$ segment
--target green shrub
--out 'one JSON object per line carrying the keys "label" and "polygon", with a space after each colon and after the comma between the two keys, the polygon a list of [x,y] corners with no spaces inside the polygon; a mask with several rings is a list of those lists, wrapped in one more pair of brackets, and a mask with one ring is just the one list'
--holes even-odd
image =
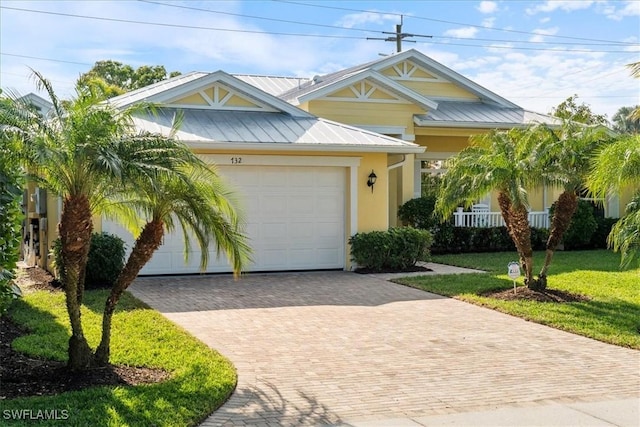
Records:
{"label": "green shrub", "polygon": [[607,240],[613,226],[619,219],[617,218],[609,218],[597,217],[595,218],[597,226],[596,229],[591,237],[589,244],[590,247],[596,249],[605,249],[608,247]]}
{"label": "green shrub", "polygon": [[[87,264],[85,279],[85,289],[109,288],[113,285],[124,265],[125,248],[124,241],[118,237],[108,233],[105,232],[92,234],[91,243]],[[58,277],[60,278],[59,263],[61,247],[60,240],[56,239],[53,243],[52,251],[54,260],[53,264]]]}
{"label": "green shrub", "polygon": [[436,217],[433,214],[436,201],[436,196],[424,196],[422,197],[413,199],[408,201],[399,207],[398,216],[405,224],[416,228],[428,230],[437,225],[438,221]]}
{"label": "green shrub", "polygon": [[20,201],[22,193],[21,184],[21,173],[13,153],[5,139],[0,147],[0,316],[4,313],[16,295],[12,287],[13,272],[19,257],[20,237],[20,228],[23,215],[20,206]]}
{"label": "green shrub", "polygon": [[[598,227],[594,215],[594,207],[591,202],[579,199],[577,208],[574,214],[569,227],[562,238],[564,244],[564,248],[568,250],[575,249],[583,249],[589,247],[592,236]],[[553,215],[554,203],[550,210],[550,215]]]}
{"label": "green shrub", "polygon": [[533,250],[538,251],[546,249],[546,245],[549,235],[549,230],[545,228],[535,228],[531,227],[531,241]]}
{"label": "green shrub", "polygon": [[383,231],[375,231],[367,233],[358,233],[350,238],[352,260],[361,268],[377,272],[388,271],[403,271],[415,265],[417,261],[428,261],[430,253],[429,249],[433,240],[430,232],[409,227],[398,227]]}
{"label": "green shrub", "polygon": [[[478,227],[456,227],[450,222],[446,222],[442,224],[439,224],[433,228],[434,242],[431,248],[431,252],[435,254],[469,253],[478,252],[490,252],[515,251],[515,246],[505,227],[488,227],[484,228]],[[543,250],[546,245],[546,241],[548,237],[548,230],[535,228],[531,228],[531,242],[534,250]]]}
{"label": "green shrub", "polygon": [[124,242],[120,237],[104,232],[99,234],[95,232],[92,236],[86,271],[85,286],[88,289],[104,287],[110,287],[113,285],[124,265],[125,247]]}

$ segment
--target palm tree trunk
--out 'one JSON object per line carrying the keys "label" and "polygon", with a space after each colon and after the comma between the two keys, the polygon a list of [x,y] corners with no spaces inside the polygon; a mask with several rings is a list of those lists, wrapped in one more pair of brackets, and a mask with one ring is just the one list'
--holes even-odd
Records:
{"label": "palm tree trunk", "polygon": [[105,366],[109,363],[110,353],[110,342],[112,317],[118,302],[122,294],[136,278],[139,272],[151,258],[153,254],[162,243],[162,239],[164,234],[164,223],[158,219],[154,219],[146,224],[136,241],[128,260],[113,286],[109,296],[106,301],[103,316],[101,341],[96,351],[95,362],[98,366]]}
{"label": "palm tree trunk", "polygon": [[544,281],[546,286],[546,279],[548,270],[555,252],[561,241],[562,237],[571,224],[571,220],[578,206],[578,196],[573,191],[564,191],[558,198],[552,219],[552,224],[546,247],[546,254],[544,264],[539,274],[539,279]]}
{"label": "palm tree trunk", "polygon": [[530,288],[535,282],[533,275],[533,251],[531,243],[531,231],[528,219],[528,214],[527,209],[523,206],[514,206],[506,193],[500,192],[498,196],[498,202],[507,230],[515,245],[520,258],[520,264],[525,273],[525,284]]}
{"label": "palm tree trunk", "polygon": [[59,234],[61,241],[61,278],[64,285],[67,309],[71,325],[72,333],[69,340],[68,353],[68,366],[73,372],[89,368],[92,358],[92,353],[83,331],[81,319],[81,298],[84,285],[81,281],[86,267],[92,230],[92,223],[91,212],[87,196],[65,197],[59,225]]}

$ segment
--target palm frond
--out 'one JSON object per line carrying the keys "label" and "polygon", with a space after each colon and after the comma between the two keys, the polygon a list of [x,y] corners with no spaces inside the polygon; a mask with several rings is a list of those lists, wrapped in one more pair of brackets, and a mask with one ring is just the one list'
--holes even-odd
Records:
{"label": "palm frond", "polygon": [[640,135],[624,137],[602,149],[593,160],[591,166],[591,172],[587,181],[587,185],[591,193],[598,197],[604,197],[611,192],[618,192],[627,186],[640,186]]}

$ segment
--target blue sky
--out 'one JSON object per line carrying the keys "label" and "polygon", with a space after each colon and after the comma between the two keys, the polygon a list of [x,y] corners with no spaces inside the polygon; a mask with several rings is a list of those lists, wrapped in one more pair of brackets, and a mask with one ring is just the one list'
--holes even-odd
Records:
{"label": "blue sky", "polygon": [[395,53],[396,43],[366,39],[387,37],[402,20],[403,32],[434,37],[412,37],[403,43],[403,49],[416,49],[493,91],[528,109],[546,113],[569,96],[576,94],[596,112],[612,116],[619,107],[640,104],[640,79],[632,79],[625,64],[640,61],[640,1],[332,1],[291,0],[212,1],[25,1],[3,0],[0,4],[0,87],[26,93],[36,90],[29,78],[29,67],[38,70],[50,79],[59,93],[69,95],[76,78],[98,60],[113,59],[132,65],[164,65],[168,71],[223,71],[238,73],[311,77],[377,59],[380,55]]}

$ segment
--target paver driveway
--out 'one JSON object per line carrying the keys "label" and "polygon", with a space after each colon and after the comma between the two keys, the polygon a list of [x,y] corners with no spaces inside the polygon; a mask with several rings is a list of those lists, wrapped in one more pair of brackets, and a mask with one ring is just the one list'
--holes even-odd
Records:
{"label": "paver driveway", "polygon": [[236,391],[227,403],[202,425],[290,425],[347,423],[355,421],[414,417],[495,408],[507,405],[524,406],[638,397],[640,388],[640,352],[609,345],[464,303],[391,283],[379,278],[344,272],[313,272],[309,273],[251,274],[236,282],[229,276],[139,278],[132,288],[133,293],[233,361],[238,370],[239,380]]}

